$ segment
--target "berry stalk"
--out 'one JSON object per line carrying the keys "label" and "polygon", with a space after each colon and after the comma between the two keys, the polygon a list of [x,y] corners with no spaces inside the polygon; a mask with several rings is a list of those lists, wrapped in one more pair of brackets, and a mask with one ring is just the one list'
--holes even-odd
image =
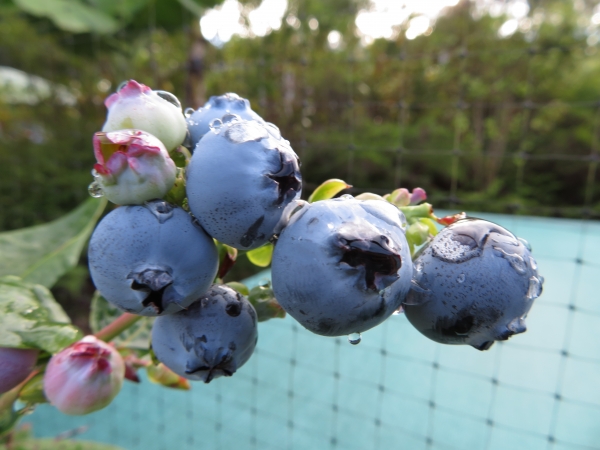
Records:
{"label": "berry stalk", "polygon": [[108,325],[100,330],[94,335],[99,339],[108,342],[116,337],[143,317],[138,315],[128,313],[124,313]]}

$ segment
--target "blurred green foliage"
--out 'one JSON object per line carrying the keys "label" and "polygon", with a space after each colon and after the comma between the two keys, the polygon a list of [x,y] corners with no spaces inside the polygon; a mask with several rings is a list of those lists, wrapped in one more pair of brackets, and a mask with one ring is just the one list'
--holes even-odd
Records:
{"label": "blurred green foliage", "polygon": [[[593,191],[598,155],[600,68],[598,44],[588,45],[589,20],[592,4],[553,0],[530,3],[531,30],[500,39],[497,32],[506,17],[474,17],[472,4],[465,0],[439,17],[430,35],[408,40],[401,29],[396,38],[362,46],[353,21],[367,0],[289,0],[289,12],[300,20],[298,29],[284,21],[282,27],[262,38],[236,37],[219,49],[200,39],[197,14],[216,0],[130,0],[122,2],[103,0],[77,1],[115,23],[109,34],[98,28],[68,31],[50,15],[33,11],[30,0],[0,0],[0,66],[14,68],[51,82],[52,94],[30,104],[3,101],[0,89],[0,231],[24,227],[57,218],[85,200],[93,162],[91,134],[101,128],[105,115],[103,101],[122,81],[130,78],[177,95],[185,106],[192,106],[191,84],[201,82],[206,96],[232,91],[250,99],[255,110],[278,126],[302,158],[306,196],[325,179],[339,177],[354,185],[355,191],[389,192],[400,186],[425,188],[435,206],[455,209],[582,217],[584,206],[596,218],[600,213],[600,201]],[[336,50],[329,49],[326,38],[332,29],[342,33],[342,46]],[[191,48],[201,41],[200,57],[191,60]],[[319,19],[318,30],[309,29],[309,18]],[[65,101],[65,89],[76,101]],[[244,0],[247,7],[260,3]]]}
{"label": "blurred green foliage", "polygon": [[[454,209],[581,217],[584,204],[592,216],[600,216],[600,204],[593,194],[595,169],[599,156],[600,57],[597,44],[588,45],[586,38],[595,31],[589,27],[589,4],[561,1],[545,1],[530,10],[531,30],[500,39],[498,30],[507,17],[475,17],[470,3],[464,1],[438,20],[431,35],[408,40],[401,31],[395,40],[378,40],[365,48],[354,34],[353,18],[356,10],[347,10],[345,24],[337,13],[335,27],[319,16],[319,31],[311,31],[306,24],[313,11],[302,10],[308,2],[299,2],[296,12],[303,25],[298,31],[289,26],[262,39],[235,39],[221,49],[210,49],[215,69],[208,72],[208,92],[234,91],[247,94],[266,119],[277,123],[302,157],[305,182],[313,187],[330,176],[339,176],[355,186],[355,190],[385,193],[398,186],[425,188],[435,206]],[[343,33],[343,48],[333,51],[327,47],[327,35],[333,28]]]}

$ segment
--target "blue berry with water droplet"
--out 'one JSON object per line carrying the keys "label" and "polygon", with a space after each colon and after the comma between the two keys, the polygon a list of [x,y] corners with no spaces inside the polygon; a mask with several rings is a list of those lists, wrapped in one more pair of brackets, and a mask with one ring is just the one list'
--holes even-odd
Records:
{"label": "blue berry with water droplet", "polygon": [[208,289],[216,276],[218,264],[218,253],[214,242],[189,214],[182,209],[160,200],[155,200],[139,206],[123,206],[112,211],[99,223],[90,240],[88,256],[91,276],[96,287],[107,300],[126,312],[149,316],[174,313],[187,307]]}
{"label": "blue berry with water droplet", "polygon": [[174,314],[157,318],[152,328],[152,348],[157,358],[178,375],[193,380],[201,380],[208,383],[215,378],[223,376],[232,376],[240,367],[246,363],[254,351],[258,337],[256,311],[245,297],[225,285],[213,285],[207,292],[185,310]]}
{"label": "blue berry with water droplet", "polygon": [[212,96],[206,104],[194,112],[186,119],[189,136],[186,145],[193,152],[197,144],[204,135],[210,131],[212,121],[218,122],[222,117],[228,114],[234,114],[246,120],[254,120],[262,122],[263,120],[257,113],[252,110],[249,101],[234,93],[227,93],[220,96]]}
{"label": "blue berry with water droplet", "polygon": [[408,245],[405,235],[406,221],[402,212],[392,204],[377,200],[360,201],[348,196],[307,204],[293,215],[279,236],[274,249],[272,265],[272,280],[275,296],[282,307],[306,328],[314,333],[326,336],[339,336],[360,333],[378,325],[399,308],[410,288],[413,268]]}
{"label": "blue berry with water droplet", "polygon": [[414,285],[403,306],[407,318],[422,334],[437,342],[448,344],[466,344],[480,350],[488,350],[496,340],[506,340],[513,335],[526,331],[525,318],[536,298],[541,294],[543,279],[539,274],[528,244],[504,228],[486,220],[469,218],[458,221],[443,229],[415,260]]}
{"label": "blue berry with water droplet", "polygon": [[274,125],[255,121],[247,121],[231,116],[228,121],[204,136],[198,144],[187,169],[186,190],[190,209],[207,232],[217,240],[235,248],[247,250],[261,246],[270,239],[286,205],[300,197],[302,184],[298,157]]}

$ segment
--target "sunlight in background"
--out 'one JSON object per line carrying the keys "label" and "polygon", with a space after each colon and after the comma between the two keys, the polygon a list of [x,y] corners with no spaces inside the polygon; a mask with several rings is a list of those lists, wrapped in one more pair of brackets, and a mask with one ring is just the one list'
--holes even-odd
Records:
{"label": "sunlight in background", "polygon": [[[370,6],[359,11],[355,20],[356,34],[364,45],[368,45],[376,39],[394,39],[403,31],[407,39],[411,40],[423,35],[427,36],[433,32],[436,20],[446,9],[457,5],[460,0],[370,0]],[[200,21],[202,35],[213,44],[220,47],[226,43],[235,35],[243,37],[261,37],[281,28],[284,19],[291,28],[298,29],[302,26],[301,20],[291,12],[287,12],[288,0],[262,0],[261,5],[254,9],[243,6],[236,0],[226,0],[223,4],[207,11]],[[544,19],[536,14],[528,15],[530,8],[527,0],[475,0],[472,15],[476,19],[488,14],[494,17],[504,16],[507,20],[498,28],[498,36],[502,38],[510,37],[518,31],[528,33]],[[339,49],[343,43],[343,35],[334,29],[327,35],[327,45],[333,50]],[[589,19],[591,26],[596,27],[600,24],[600,4]],[[318,32],[319,24],[317,17],[309,17],[306,23],[313,32]],[[594,43],[599,39],[595,29],[588,32]]]}
{"label": "sunlight in background", "polygon": [[205,38],[216,46],[220,46],[229,41],[235,33],[241,36],[247,36],[248,32],[243,22],[241,13],[243,7],[235,0],[226,0],[220,7],[208,10],[200,20],[200,26],[202,34]]}
{"label": "sunlight in background", "polygon": [[248,17],[250,24],[250,28],[253,34],[257,36],[265,36],[273,30],[278,30],[281,26],[283,17],[287,9],[287,0],[263,0],[259,7],[249,12]]}
{"label": "sunlight in background", "polygon": [[336,50],[340,48],[342,44],[342,36],[340,32],[336,30],[331,30],[327,38],[329,47],[333,50]]}
{"label": "sunlight in background", "polygon": [[365,44],[371,43],[374,39],[381,38],[392,39],[396,37],[402,25],[408,23],[406,34],[407,39],[413,39],[422,34],[426,34],[432,22],[444,8],[457,5],[459,0],[407,0],[403,1],[393,0],[371,0],[371,4],[368,9],[363,9],[359,11],[356,18],[357,34]]}
{"label": "sunlight in background", "polygon": [[[262,37],[281,27],[283,18],[287,8],[287,0],[263,0],[257,9],[246,9],[236,0],[226,0],[221,6],[208,10],[200,20],[200,27],[203,36],[214,45],[221,46],[230,40],[236,34],[242,37]],[[294,21],[287,23],[296,28]],[[299,21],[295,19],[300,26]]]}

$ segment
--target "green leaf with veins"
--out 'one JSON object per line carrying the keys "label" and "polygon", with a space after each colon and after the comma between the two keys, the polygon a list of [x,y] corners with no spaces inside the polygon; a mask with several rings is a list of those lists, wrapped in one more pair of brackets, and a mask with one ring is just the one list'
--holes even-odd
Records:
{"label": "green leaf with veins", "polygon": [[[124,347],[137,350],[148,350],[150,346],[151,330],[155,317],[143,317],[133,324],[115,338],[110,341],[119,347]],[[122,315],[122,311],[110,303],[97,291],[96,291],[92,299],[90,317],[90,326],[93,332],[96,333]]]}
{"label": "green leaf with veins", "polygon": [[69,318],[56,301],[49,290],[43,286],[26,282],[14,276],[0,277],[0,347],[25,348],[35,348],[51,353],[56,353],[81,338],[82,334],[80,330],[71,324]]}
{"label": "green leaf with veins", "polygon": [[64,274],[78,263],[80,255],[95,225],[105,208],[107,201],[90,198],[73,211],[57,220],[41,225],[0,233],[0,276],[11,275],[19,276],[25,281],[42,285],[49,288]]}

